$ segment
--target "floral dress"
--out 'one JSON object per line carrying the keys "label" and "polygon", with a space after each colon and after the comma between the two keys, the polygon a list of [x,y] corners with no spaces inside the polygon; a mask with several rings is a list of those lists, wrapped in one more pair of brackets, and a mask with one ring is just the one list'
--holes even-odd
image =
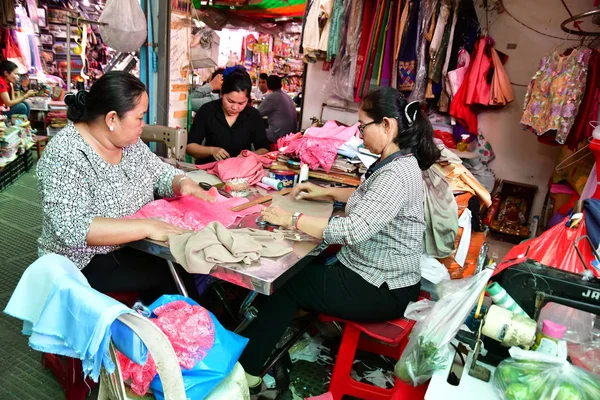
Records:
{"label": "floral dress", "polygon": [[564,144],[576,118],[578,110],[586,90],[586,81],[589,61],[592,51],[588,48],[583,49],[575,49],[568,55],[561,55],[557,51],[542,58],[541,66],[530,82],[525,99],[524,113],[521,120],[524,129],[528,128],[540,136],[548,133],[555,134],[557,143]]}

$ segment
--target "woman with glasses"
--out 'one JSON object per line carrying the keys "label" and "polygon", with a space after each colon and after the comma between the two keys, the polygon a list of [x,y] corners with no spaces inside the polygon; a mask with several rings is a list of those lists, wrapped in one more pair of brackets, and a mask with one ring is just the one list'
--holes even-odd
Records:
{"label": "woman with glasses", "polygon": [[357,188],[325,188],[309,183],[303,183],[295,187],[291,195],[302,199],[346,202],[345,216],[326,219],[291,213],[276,207],[265,208],[262,213],[264,220],[272,224],[292,227],[331,244],[343,245],[334,263],[315,263],[306,267],[286,284],[267,299],[258,316],[242,334],[251,339],[240,360],[248,375],[250,386],[258,386],[262,382],[258,376],[273,349],[299,309],[315,313],[323,313],[344,319],[362,322],[378,322],[402,317],[409,302],[417,300],[421,277],[420,264],[425,226],[424,205],[424,184],[421,170],[426,170],[439,158],[440,153],[433,141],[433,128],[417,102],[408,103],[398,90],[388,87],[381,87],[372,92],[363,100],[359,113],[360,130],[366,149],[382,156],[366,173],[364,182]]}

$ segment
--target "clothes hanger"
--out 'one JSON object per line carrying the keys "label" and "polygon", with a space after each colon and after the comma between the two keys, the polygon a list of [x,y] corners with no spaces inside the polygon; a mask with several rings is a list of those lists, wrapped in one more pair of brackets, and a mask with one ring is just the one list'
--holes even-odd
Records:
{"label": "clothes hanger", "polygon": [[[555,171],[559,171],[568,167],[580,161],[591,154],[594,154],[588,149],[589,147],[589,142],[591,142],[592,138],[588,138],[588,144],[586,144],[586,145],[569,156],[555,167]],[[569,161],[580,153],[581,153],[584,152],[584,154],[580,156],[566,165],[562,165]],[[586,153],[585,150],[589,150]]]}

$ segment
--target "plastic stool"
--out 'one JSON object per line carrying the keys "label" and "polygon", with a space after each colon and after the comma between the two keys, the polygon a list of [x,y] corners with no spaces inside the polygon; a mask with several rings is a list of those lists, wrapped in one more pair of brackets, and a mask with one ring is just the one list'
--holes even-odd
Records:
{"label": "plastic stool", "polygon": [[[89,390],[98,384],[89,379],[84,380],[81,360],[73,358],[47,353],[43,353],[41,362],[43,367],[49,369],[56,379],[65,393],[65,400],[85,400]],[[137,292],[131,292],[129,293],[106,293],[106,295],[130,307],[137,301],[138,296]]]}
{"label": "plastic stool", "polygon": [[[319,319],[323,322],[341,322],[345,324],[340,347],[335,363],[329,388],[334,400],[342,400],[344,394],[368,400],[398,400],[419,400],[424,398],[428,383],[415,387],[396,378],[394,388],[386,389],[356,381],[350,376],[357,349],[385,356],[398,360],[407,344],[409,335],[415,322],[404,318],[380,323],[359,323],[325,315],[321,315]],[[421,299],[430,297],[427,293],[421,292]]]}

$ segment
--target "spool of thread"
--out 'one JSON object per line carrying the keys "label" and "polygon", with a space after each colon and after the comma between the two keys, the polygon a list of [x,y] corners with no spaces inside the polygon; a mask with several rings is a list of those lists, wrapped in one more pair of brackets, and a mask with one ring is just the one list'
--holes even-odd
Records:
{"label": "spool of thread", "polygon": [[536,322],[525,316],[517,314],[493,304],[486,314],[482,334],[499,342],[508,347],[516,346],[528,350],[534,345],[536,337],[536,331],[537,327]]}
{"label": "spool of thread", "polygon": [[309,176],[309,168],[307,164],[303,163],[301,165],[299,177],[299,183],[301,183],[308,180]]}
{"label": "spool of thread", "polygon": [[496,282],[494,282],[488,286],[486,290],[487,294],[491,297],[492,301],[497,305],[512,312],[525,316],[529,318],[527,314],[514,300],[506,291],[505,289]]}
{"label": "spool of thread", "polygon": [[261,181],[264,184],[276,190],[282,190],[283,186],[282,182],[278,180],[273,178],[263,177]]}

